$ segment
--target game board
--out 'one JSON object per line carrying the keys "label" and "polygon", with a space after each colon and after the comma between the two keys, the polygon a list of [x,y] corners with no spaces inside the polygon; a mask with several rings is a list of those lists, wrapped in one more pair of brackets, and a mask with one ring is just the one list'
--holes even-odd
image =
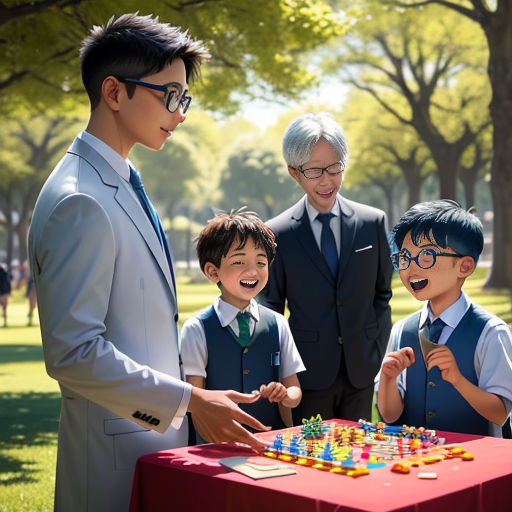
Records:
{"label": "game board", "polygon": [[391,426],[384,423],[375,424],[360,420],[357,426],[325,421],[318,415],[308,420],[304,418],[302,427],[292,427],[277,433],[272,443],[267,445],[264,454],[268,457],[296,464],[355,477],[369,474],[370,469],[380,468],[390,466],[392,471],[408,474],[411,466],[436,463],[448,458],[459,457],[463,460],[472,460],[473,456],[458,446],[444,444],[444,439],[437,437],[435,430],[405,426]]}

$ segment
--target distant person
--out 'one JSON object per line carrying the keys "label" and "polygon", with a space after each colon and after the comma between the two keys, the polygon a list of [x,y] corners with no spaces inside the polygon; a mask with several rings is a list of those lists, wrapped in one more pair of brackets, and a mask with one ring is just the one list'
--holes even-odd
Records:
{"label": "distant person", "polygon": [[[501,437],[501,427],[512,414],[512,336],[507,324],[485,309],[473,303],[461,289],[465,281],[473,272],[483,247],[483,229],[477,217],[461,208],[459,204],[450,200],[439,200],[417,204],[408,210],[393,229],[392,236],[398,250],[392,257],[403,284],[413,297],[424,302],[423,309],[394,324],[390,339],[388,352],[383,361],[378,384],[378,408],[385,421],[451,431]],[[426,340],[434,343],[429,347],[423,340],[423,350],[418,333],[422,329]]]}
{"label": "distant person", "polygon": [[[95,26],[82,44],[80,55],[82,78],[91,103],[91,114],[86,130],[80,133],[42,188],[34,210],[29,236],[30,266],[36,289],[45,361],[48,374],[58,380],[62,393],[55,501],[55,511],[121,512],[128,509],[136,459],[146,453],[187,444],[187,422],[182,422],[187,410],[193,412],[200,435],[211,441],[240,441],[259,449],[265,445],[240,424],[264,430],[261,423],[239,409],[235,401],[252,402],[256,397],[229,391],[211,391],[193,387],[180,379],[177,327],[178,316],[174,273],[168,243],[157,215],[144,190],[140,176],[127,157],[136,142],[158,151],[184,120],[191,101],[187,83],[198,75],[201,62],[207,55],[205,47],[180,29],[161,22],[155,17],[127,14],[111,18],[104,27]],[[169,165],[169,180],[174,165]]]}
{"label": "distant person", "polygon": [[283,154],[290,175],[306,193],[299,202],[267,223],[276,235],[277,249],[275,259],[270,268],[268,283],[261,295],[261,302],[276,311],[283,314],[286,302],[290,312],[289,323],[291,331],[307,370],[299,375],[303,396],[300,405],[293,410],[294,424],[300,424],[301,420],[320,413],[323,418],[371,419],[374,379],[383,357],[391,326],[390,306],[392,269],[386,232],[386,218],[383,211],[345,199],[339,193],[348,160],[348,147],[342,128],[329,114],[323,112],[316,115],[311,113],[299,116],[287,126],[283,139]]}
{"label": "distant person", "polygon": [[26,292],[25,295],[28,300],[28,320],[27,325],[32,327],[33,321],[33,314],[34,310],[37,306],[37,297],[35,288],[33,278],[29,276],[27,280]]}
{"label": "distant person", "polygon": [[6,328],[8,324],[7,321],[7,309],[10,296],[11,292],[11,281],[10,274],[2,264],[0,264],[0,306],[2,307],[3,319],[3,327]]}
{"label": "distant person", "polygon": [[217,284],[221,294],[213,304],[190,318],[184,323],[181,333],[181,354],[184,373],[188,382],[197,387],[209,389],[232,389],[245,393],[257,392],[261,398],[258,402],[240,406],[263,423],[274,428],[281,428],[292,425],[290,410],[299,404],[301,397],[300,385],[296,373],[306,370],[295,345],[286,320],[283,316],[257,304],[254,298],[268,282],[268,267],[275,254],[274,234],[255,214],[248,212],[234,212],[220,215],[209,221],[198,236],[197,253],[201,269],[209,280]]}

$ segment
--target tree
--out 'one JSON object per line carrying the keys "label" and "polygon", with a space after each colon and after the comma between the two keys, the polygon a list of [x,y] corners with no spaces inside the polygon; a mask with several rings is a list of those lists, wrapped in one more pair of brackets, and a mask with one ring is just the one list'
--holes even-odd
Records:
{"label": "tree", "polygon": [[393,4],[405,7],[423,7],[432,4],[438,4],[457,13],[479,25],[483,31],[487,42],[489,54],[487,71],[492,91],[492,98],[489,105],[493,128],[493,154],[491,166],[491,187],[494,211],[493,224],[493,265],[486,286],[491,287],[512,288],[512,238],[511,234],[512,218],[512,160],[510,156],[512,152],[512,98],[510,94],[512,87],[512,69],[510,65],[512,61],[512,3],[508,0],[467,0],[461,1],[441,0],[402,1],[393,0]]}
{"label": "tree", "polygon": [[473,145],[462,159],[459,176],[464,188],[466,209],[475,206],[475,189],[477,181],[488,173],[492,156],[491,139],[492,135],[488,130],[479,136]]}
{"label": "tree", "polygon": [[[457,173],[462,155],[489,122],[481,107],[486,98],[485,83],[478,72],[483,53],[483,44],[471,30],[456,24],[453,16],[440,20],[408,13],[399,13],[377,5],[370,8],[368,17],[362,17],[346,42],[347,52],[341,58],[346,70],[354,68],[358,71],[358,77],[350,74],[349,79],[356,87],[367,92],[386,110],[404,125],[414,128],[431,152],[439,174],[441,197],[455,198]],[[475,80],[478,85],[478,93],[475,92]]]}
{"label": "tree", "polygon": [[234,112],[245,98],[280,95],[292,98],[314,82],[314,77],[298,56],[301,51],[308,50],[343,32],[345,25],[334,15],[326,0],[281,0],[271,1],[237,0],[172,0],[164,3],[153,0],[145,0],[143,9],[135,0],[48,0],[37,2],[14,0],[0,3],[0,86],[1,95],[0,109],[6,112],[20,103],[58,104],[64,92],[82,92],[79,75],[78,52],[79,44],[94,24],[104,24],[113,13],[138,11],[142,14],[158,13],[161,20],[189,29],[194,38],[205,40],[213,55],[210,64],[205,67],[202,81],[194,86],[194,93],[200,96],[202,105],[208,109]]}
{"label": "tree", "polygon": [[[413,128],[404,125],[378,104],[367,101],[365,93],[355,88],[349,95],[344,105],[343,112],[345,130],[352,149],[346,181],[350,184],[375,184],[382,190],[387,199],[388,205],[387,211],[390,222],[397,220],[403,209],[419,202],[421,185],[426,175],[433,171],[433,164],[430,153]],[[399,201],[400,193],[396,185],[402,179],[406,186],[407,194],[406,201]]]}
{"label": "tree", "polygon": [[13,257],[14,235],[18,240],[20,262],[27,259],[27,236],[30,217],[38,194],[43,183],[65,148],[70,142],[78,121],[80,112],[75,117],[62,114],[30,116],[30,121],[25,117],[5,123],[2,127],[3,148],[0,152],[0,210],[2,218],[0,222],[7,234],[7,257],[9,264]]}
{"label": "tree", "polygon": [[225,210],[247,206],[249,210],[254,210],[265,220],[267,220],[292,203],[293,199],[300,195],[292,185],[291,180],[279,155],[257,143],[253,143],[234,148],[228,159],[226,169],[223,174],[220,185],[223,195],[221,204]]}

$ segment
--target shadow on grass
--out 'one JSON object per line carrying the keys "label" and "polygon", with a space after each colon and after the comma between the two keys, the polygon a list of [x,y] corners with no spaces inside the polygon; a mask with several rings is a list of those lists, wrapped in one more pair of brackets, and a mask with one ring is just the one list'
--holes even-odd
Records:
{"label": "shadow on grass", "polygon": [[17,344],[3,345],[0,345],[0,363],[26,362],[37,361],[43,361],[43,351],[42,346],[36,345],[23,345]]}
{"label": "shadow on grass", "polygon": [[[37,470],[31,467],[31,463],[25,459],[19,459],[5,452],[6,450],[19,449],[27,449],[27,447],[45,446],[53,443],[57,436],[58,422],[60,407],[60,393],[0,393],[0,400],[2,407],[2,413],[0,417],[0,452],[0,479],[3,485],[33,482],[32,473]],[[5,474],[13,474],[10,478]]]}

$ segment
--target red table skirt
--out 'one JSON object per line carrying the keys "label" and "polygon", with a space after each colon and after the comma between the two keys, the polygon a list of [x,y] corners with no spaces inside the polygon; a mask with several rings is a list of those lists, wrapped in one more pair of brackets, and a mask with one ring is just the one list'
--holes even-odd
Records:
{"label": "red table skirt", "polygon": [[[250,455],[255,453],[231,443],[203,445],[163,451],[140,457],[137,463],[133,488],[130,512],[184,511],[233,512],[257,511],[330,512],[385,512],[510,512],[512,508],[512,440],[506,440],[460,434],[440,433],[448,443],[455,442],[474,455],[475,460],[466,462],[459,459],[446,460],[436,464],[412,469],[410,474],[393,474],[388,467],[370,470],[370,474],[356,479],[295,465],[296,475],[256,480],[220,466],[218,460],[226,457]],[[437,480],[423,480],[416,477],[419,471],[437,472]]]}

